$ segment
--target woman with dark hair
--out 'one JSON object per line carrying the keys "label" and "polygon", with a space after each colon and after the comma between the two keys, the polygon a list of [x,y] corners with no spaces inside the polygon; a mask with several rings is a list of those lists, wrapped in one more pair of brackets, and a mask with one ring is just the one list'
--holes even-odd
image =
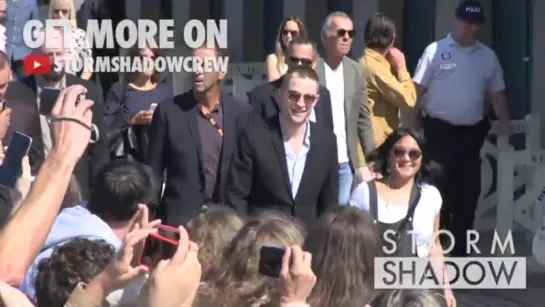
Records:
{"label": "woman with dark hair", "polygon": [[[440,191],[432,184],[439,172],[439,166],[430,159],[423,136],[413,129],[401,128],[396,130],[386,138],[385,142],[381,145],[368,157],[367,161],[383,178],[378,180],[360,183],[352,193],[349,201],[350,205],[369,212],[382,235],[383,240],[390,243],[384,245],[383,250],[389,255],[401,257],[420,257],[437,256],[441,257],[442,251],[437,252],[440,247],[438,235],[442,202]],[[448,301],[455,300],[449,288],[445,288],[445,296]]]}
{"label": "woman with dark hair", "polygon": [[312,254],[312,269],[317,278],[317,282],[308,300],[309,304],[316,307],[333,307],[364,306],[371,301],[375,295],[374,286],[374,259],[382,255],[382,242],[378,231],[369,215],[355,208],[343,206],[323,215],[313,229],[309,232],[303,248]]}
{"label": "woman with dark hair", "polygon": [[[108,127],[108,138],[110,142],[111,158],[125,157],[130,154],[139,161],[145,161],[148,144],[147,135],[147,128],[151,123],[155,108],[163,101],[173,96],[172,84],[166,83],[160,72],[154,71],[143,71],[137,72],[125,73],[125,79],[114,84],[108,94],[105,103],[105,116]],[[154,59],[161,55],[159,51],[151,48],[135,48],[129,50],[128,56],[134,59],[139,58],[149,58]]]}

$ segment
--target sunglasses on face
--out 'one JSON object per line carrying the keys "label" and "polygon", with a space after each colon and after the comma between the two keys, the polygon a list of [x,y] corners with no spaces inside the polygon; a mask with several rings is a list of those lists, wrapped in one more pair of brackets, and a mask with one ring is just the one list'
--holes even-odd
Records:
{"label": "sunglasses on face", "polygon": [[287,36],[289,34],[293,37],[299,36],[298,35],[298,31],[290,30],[282,30],[282,35]]}
{"label": "sunglasses on face", "polygon": [[355,30],[338,29],[337,32],[337,36],[344,38],[347,34],[349,38],[353,38],[355,34]]}
{"label": "sunglasses on face", "polygon": [[300,101],[302,96],[304,102],[306,105],[310,105],[316,101],[317,97],[316,95],[298,93],[300,92],[290,90],[289,92],[288,90],[288,100],[292,103],[296,103]]}
{"label": "sunglasses on face", "polygon": [[290,56],[289,59],[290,62],[294,64],[306,66],[310,66],[309,67],[312,65],[312,61],[311,59],[301,58]]}
{"label": "sunglasses on face", "polygon": [[142,60],[149,59],[154,60],[158,57],[155,55],[141,55],[139,56],[140,60]]}
{"label": "sunglasses on face", "polygon": [[64,9],[54,9],[54,13],[59,14],[57,15],[61,15],[61,14],[65,16],[66,15],[68,15],[69,11],[70,10]]}
{"label": "sunglasses on face", "polygon": [[414,161],[418,159],[422,156],[422,152],[420,150],[416,149],[395,148],[394,148],[393,151],[395,157],[398,158],[404,158],[407,154],[411,161]]}

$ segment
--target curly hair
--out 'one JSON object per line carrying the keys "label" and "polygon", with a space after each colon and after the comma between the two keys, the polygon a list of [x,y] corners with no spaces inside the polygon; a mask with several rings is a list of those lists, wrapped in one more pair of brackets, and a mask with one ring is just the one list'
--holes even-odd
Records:
{"label": "curly hair", "polygon": [[237,233],[244,225],[244,221],[235,211],[224,205],[207,204],[201,212],[194,218],[188,222],[187,227],[191,240],[198,244],[199,248],[199,261],[202,267],[203,276],[202,280],[210,280],[214,276],[218,269],[223,251]]}
{"label": "curly hair", "polygon": [[281,246],[302,245],[305,235],[304,228],[292,217],[273,212],[264,212],[253,218],[240,230],[226,249],[221,262],[220,271],[216,280],[201,287],[197,301],[199,306],[232,307],[249,307],[262,300],[264,306],[275,306],[278,301],[278,296],[275,292],[276,279],[264,276],[259,273],[259,265],[260,251],[263,246]]}
{"label": "curly hair", "polygon": [[56,248],[48,259],[42,260],[38,265],[38,272],[35,283],[37,307],[56,307],[64,306],[70,295],[79,282],[83,282],[88,283],[95,277],[104,270],[114,255],[115,251],[114,247],[102,240],[95,241],[84,238],[75,238]]}

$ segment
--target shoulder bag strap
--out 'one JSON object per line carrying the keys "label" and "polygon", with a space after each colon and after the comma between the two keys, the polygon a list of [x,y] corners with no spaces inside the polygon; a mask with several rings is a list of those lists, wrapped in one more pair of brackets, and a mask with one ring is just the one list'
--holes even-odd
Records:
{"label": "shoulder bag strap", "polygon": [[367,181],[368,188],[369,194],[369,210],[375,222],[378,222],[378,195],[376,186],[375,181]]}
{"label": "shoulder bag strap", "polygon": [[396,233],[396,238],[398,238],[405,227],[406,227],[407,223],[411,222],[414,215],[415,210],[418,204],[421,197],[421,191],[419,185],[415,182],[411,191],[409,202],[409,206],[407,214],[403,220],[402,220]]}

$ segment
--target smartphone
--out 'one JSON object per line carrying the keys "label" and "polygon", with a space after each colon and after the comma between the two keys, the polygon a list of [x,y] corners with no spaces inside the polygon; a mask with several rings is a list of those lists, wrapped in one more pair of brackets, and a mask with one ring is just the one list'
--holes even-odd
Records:
{"label": "smartphone", "polygon": [[161,260],[171,259],[177,251],[179,238],[179,234],[178,229],[165,225],[159,225],[157,229],[158,233],[151,234],[146,238],[143,251],[139,262],[150,269],[154,269]]}
{"label": "smartphone", "polygon": [[14,132],[10,140],[1,166],[0,167],[0,185],[10,188],[14,188],[22,172],[22,160],[29,152],[32,142],[32,138],[19,132]]}
{"label": "smartphone", "polygon": [[150,106],[148,111],[154,112],[158,105],[157,103],[152,103]]}
{"label": "smartphone", "polygon": [[41,114],[46,116],[51,115],[53,109],[60,94],[60,89],[56,88],[52,88],[46,87],[41,89],[40,97],[39,112]]}
{"label": "smartphone", "polygon": [[[47,116],[51,115],[53,109],[60,94],[61,90],[57,88],[45,87],[41,89],[40,97],[40,101],[39,112],[42,115]],[[81,94],[76,101],[76,106],[81,101],[85,99],[85,95]]]}
{"label": "smartphone", "polygon": [[280,277],[280,273],[282,266],[282,259],[286,249],[277,247],[269,246],[263,246],[260,251],[259,266],[259,273],[265,276],[276,278]]}

